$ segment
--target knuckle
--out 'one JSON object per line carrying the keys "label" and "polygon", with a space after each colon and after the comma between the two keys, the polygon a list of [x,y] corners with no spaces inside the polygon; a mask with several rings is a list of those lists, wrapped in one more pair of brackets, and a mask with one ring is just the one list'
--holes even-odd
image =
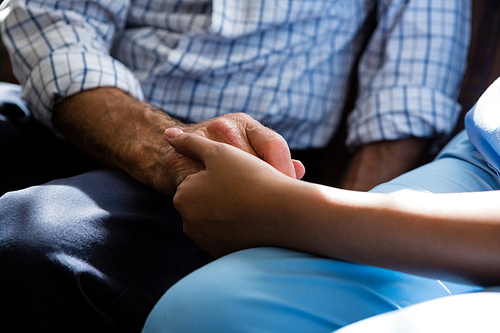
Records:
{"label": "knuckle", "polygon": [[252,122],[256,122],[256,120],[247,114],[245,113],[240,112],[236,113],[232,113],[231,115],[236,119],[242,121],[248,122],[248,121]]}
{"label": "knuckle", "polygon": [[234,146],[242,146],[242,131],[237,124],[229,119],[222,117],[214,119],[214,121],[210,123],[210,127],[207,129],[214,135],[214,139]]}
{"label": "knuckle", "polygon": [[272,153],[276,153],[284,151],[288,151],[288,146],[285,140],[280,135],[276,133],[276,135],[272,135],[266,140],[265,145],[266,150]]}
{"label": "knuckle", "polygon": [[203,127],[197,128],[193,130],[192,129],[192,133],[202,136],[207,138],[208,137],[208,133],[209,124],[207,127]]}

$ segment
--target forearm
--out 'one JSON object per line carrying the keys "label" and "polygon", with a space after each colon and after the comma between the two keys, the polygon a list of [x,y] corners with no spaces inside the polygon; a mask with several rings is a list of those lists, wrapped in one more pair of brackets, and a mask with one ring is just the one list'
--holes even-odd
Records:
{"label": "forearm", "polygon": [[342,187],[346,189],[362,191],[367,191],[380,184],[388,181],[416,167],[427,149],[429,140],[421,138],[412,137],[404,139],[391,141],[381,141],[366,145],[360,148],[354,156],[344,176]]}
{"label": "forearm", "polygon": [[163,133],[166,128],[181,125],[176,120],[146,104],[140,102],[120,90],[113,88],[100,88],[80,93],[66,99],[56,105],[52,119],[55,126],[64,136],[82,150],[104,164],[120,168],[128,173],[141,182],[162,192],[166,185],[155,184],[156,175],[160,169],[165,169],[164,172],[169,172],[162,163],[173,150],[164,140]]}
{"label": "forearm", "polygon": [[498,284],[500,280],[500,209],[497,203],[500,199],[500,191],[436,194],[402,191],[392,194],[370,193],[338,189],[301,181],[283,175],[261,160],[227,145],[218,144],[196,135],[170,130],[167,134],[170,143],[182,153],[204,161],[205,169],[186,178],[178,188],[174,198],[174,205],[182,215],[186,234],[212,255],[219,256],[245,248],[265,246],[284,247],[328,257],[439,278],[468,280],[485,284]]}
{"label": "forearm", "polygon": [[279,237],[283,246],[335,258],[423,275],[436,278],[464,279],[485,284],[498,284],[500,280],[500,210],[491,202],[499,202],[500,193],[496,192],[449,194],[424,194],[408,192],[391,195],[346,191],[305,183],[297,183],[293,191],[287,190],[280,199],[288,208],[283,207],[283,222],[289,225],[281,230],[287,233]]}
{"label": "forearm", "polygon": [[66,99],[57,105],[54,111],[52,121],[58,130],[77,146],[103,163],[121,168],[139,181],[165,194],[174,194],[177,187],[184,178],[203,169],[203,163],[179,153],[165,141],[164,130],[173,126],[181,128],[187,132],[192,132],[214,141],[224,142],[246,153],[258,156],[277,170],[291,177],[301,177],[304,172],[302,164],[291,160],[289,150],[285,140],[275,132],[265,127],[247,115],[243,114],[228,114],[196,124],[184,124],[147,104],[142,103],[116,88],[100,88],[83,92]]}

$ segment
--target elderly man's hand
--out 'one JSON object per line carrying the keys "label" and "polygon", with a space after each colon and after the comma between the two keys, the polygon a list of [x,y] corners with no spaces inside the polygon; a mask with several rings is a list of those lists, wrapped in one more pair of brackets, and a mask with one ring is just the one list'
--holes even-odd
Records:
{"label": "elderly man's hand", "polygon": [[[243,113],[236,113],[221,116],[198,124],[186,126],[179,126],[186,132],[190,132],[198,134],[214,141],[225,143],[240,149],[248,153],[258,157],[265,161],[284,174],[290,177],[299,179],[303,177],[305,170],[302,164],[292,161],[287,143],[278,133],[264,126],[249,116]],[[176,172],[175,187],[188,175],[194,173],[195,169],[200,167],[199,162],[173,151],[171,161],[187,159],[191,162],[184,162],[192,165],[188,167],[181,168]]]}
{"label": "elderly man's hand", "polygon": [[100,88],[80,93],[64,100],[54,108],[53,121],[56,128],[78,147],[104,164],[121,168],[139,181],[164,194],[173,195],[180,182],[187,176],[197,172],[204,168],[202,163],[192,158],[179,154],[165,141],[164,131],[173,126],[181,128],[187,132],[193,132],[215,141],[226,143],[259,157],[287,176],[301,178],[305,172],[302,164],[292,161],[287,143],[281,136],[245,114],[229,114],[194,125],[183,124],[173,118],[149,105],[140,102],[116,88]]}

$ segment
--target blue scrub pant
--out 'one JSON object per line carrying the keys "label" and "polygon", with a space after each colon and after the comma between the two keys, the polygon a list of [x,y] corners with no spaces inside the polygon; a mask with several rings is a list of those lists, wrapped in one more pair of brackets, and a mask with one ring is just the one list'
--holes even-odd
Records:
{"label": "blue scrub pant", "polygon": [[[431,279],[384,269],[335,260],[279,248],[258,248],[237,252],[219,259],[199,269],[181,280],[168,290],[156,305],[147,320],[142,333],[163,332],[261,332],[330,332],[359,320],[428,300],[450,295],[481,290],[480,286],[466,285]],[[500,188],[498,178],[470,143],[465,132],[461,132],[447,146],[435,161],[377,187],[371,192],[390,193],[405,189],[433,193],[496,190]]]}

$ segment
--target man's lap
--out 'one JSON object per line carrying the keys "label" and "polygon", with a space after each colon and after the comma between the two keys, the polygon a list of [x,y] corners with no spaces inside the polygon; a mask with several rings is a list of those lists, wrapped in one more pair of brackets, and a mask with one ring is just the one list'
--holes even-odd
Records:
{"label": "man's lap", "polygon": [[76,328],[96,332],[100,329],[104,332],[137,332],[154,304],[169,287],[182,277],[211,260],[209,256],[199,249],[182,231],[182,220],[173,207],[171,198],[163,196],[138,183],[120,171],[112,169],[100,169],[74,177],[53,181],[44,185],[6,194],[0,198],[0,266],[2,270],[0,282],[4,287],[0,292],[2,303],[10,305],[0,315],[3,328],[10,327],[20,330],[46,328],[52,331],[71,331]]}

